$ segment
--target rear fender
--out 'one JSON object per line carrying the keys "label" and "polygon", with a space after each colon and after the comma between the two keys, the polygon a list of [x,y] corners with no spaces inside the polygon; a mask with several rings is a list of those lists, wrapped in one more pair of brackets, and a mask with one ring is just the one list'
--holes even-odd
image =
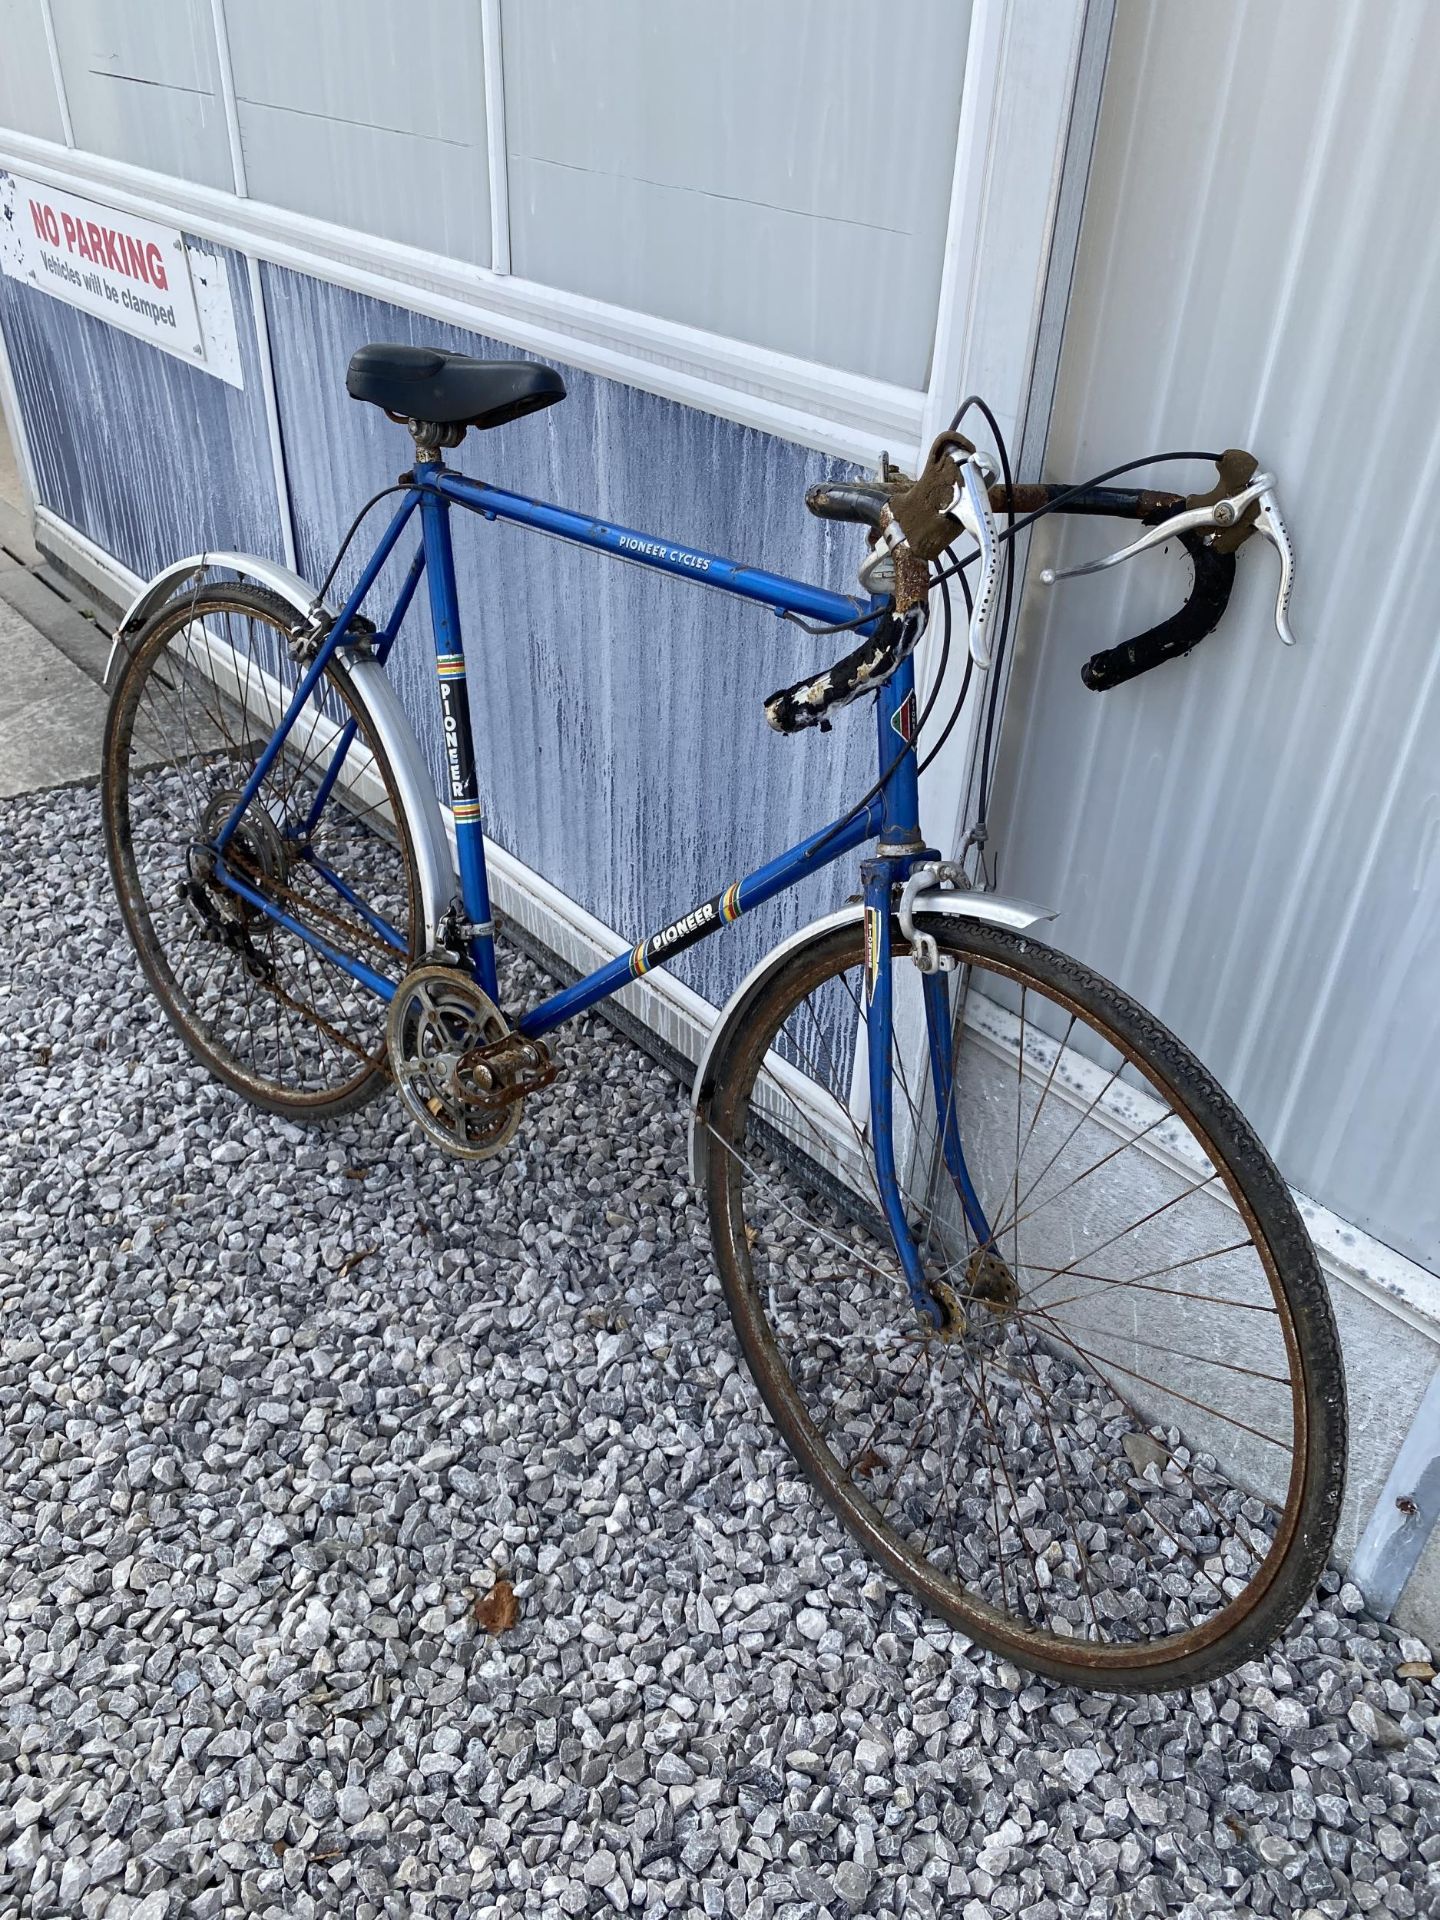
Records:
{"label": "rear fender", "polygon": [[[442,944],[441,926],[459,891],[448,841],[430,773],[406,713],[381,664],[357,649],[344,662],[355,694],[389,762],[411,835],[417,865],[427,952]],[[168,567],[141,588],[117,626],[106,676],[108,687],[118,655],[181,586],[211,571],[230,572],[277,595],[296,611],[298,629],[319,629],[334,613],[307,582],[291,569],[262,557],[227,550],[191,556]]]}

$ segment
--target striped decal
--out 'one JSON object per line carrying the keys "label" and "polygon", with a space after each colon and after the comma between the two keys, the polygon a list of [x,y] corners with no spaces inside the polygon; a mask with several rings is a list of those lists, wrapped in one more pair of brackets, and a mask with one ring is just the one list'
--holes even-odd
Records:
{"label": "striped decal", "polygon": [[457,824],[465,823],[469,824],[480,823],[483,819],[483,811],[480,802],[471,800],[461,801],[452,801],[453,816]]}
{"label": "striped decal", "polygon": [[638,978],[656,965],[661,965],[716,930],[737,920],[743,911],[740,901],[741,882],[737,881],[720,894],[702,903],[682,918],[635,946],[630,955],[631,976]]}
{"label": "striped decal", "polygon": [[451,679],[464,676],[465,663],[463,654],[446,653],[437,655],[437,673],[441,679]]}

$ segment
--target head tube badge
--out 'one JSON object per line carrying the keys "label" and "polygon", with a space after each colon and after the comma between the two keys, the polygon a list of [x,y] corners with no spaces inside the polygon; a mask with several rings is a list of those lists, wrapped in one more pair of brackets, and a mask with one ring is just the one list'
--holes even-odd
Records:
{"label": "head tube badge", "polygon": [[867,1004],[873,999],[879,976],[881,949],[881,930],[880,913],[877,908],[867,905],[864,910],[864,967]]}

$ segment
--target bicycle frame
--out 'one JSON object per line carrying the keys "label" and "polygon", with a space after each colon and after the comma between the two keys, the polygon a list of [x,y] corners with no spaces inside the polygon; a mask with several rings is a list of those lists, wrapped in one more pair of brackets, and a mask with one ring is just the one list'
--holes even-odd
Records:
{"label": "bicycle frame", "polygon": [[[460,886],[459,935],[472,976],[491,998],[499,1002],[493,927],[449,515],[455,505],[491,521],[505,521],[768,607],[778,616],[797,614],[826,625],[857,623],[856,636],[872,633],[889,609],[885,598],[857,599],[463,477],[433,458],[417,460],[403,500],[299,681],[292,700],[216,841],[217,873],[232,889],[380,998],[393,998],[393,984],[274,905],[227,866],[224,851],[338,648],[370,644],[381,662],[394,644],[422,577],[427,579]],[[871,1127],[881,1192],[913,1299],[936,1314],[903,1209],[892,1159],[890,909],[894,889],[922,859],[937,857],[920,836],[916,756],[902,751],[917,724],[914,661],[908,657],[875,694],[880,786],[862,810],[832,822],[516,1019],[520,1032],[537,1039],[870,839],[878,840],[875,856],[863,863],[866,942],[866,1019]],[[930,1063],[945,1162],[981,1245],[991,1234],[964,1166],[951,1081],[952,1049],[947,978],[942,972],[924,980]],[[388,621],[380,632],[355,624],[372,587],[417,511],[422,535]],[[356,729],[352,721],[341,731],[306,822],[294,832],[304,840],[338,780]],[[406,943],[317,862],[321,875],[402,952]]]}

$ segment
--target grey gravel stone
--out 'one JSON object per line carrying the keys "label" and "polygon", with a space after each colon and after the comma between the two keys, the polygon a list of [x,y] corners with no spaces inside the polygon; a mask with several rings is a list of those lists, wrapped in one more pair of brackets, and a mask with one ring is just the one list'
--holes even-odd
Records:
{"label": "grey gravel stone", "polygon": [[[107,893],[93,791],[0,803],[0,1813],[0,1915],[93,1920],[389,1920],[681,1914],[723,1920],[817,1920],[818,1914],[1108,1920],[1118,1915],[1425,1918],[1440,1908],[1440,1688],[1396,1670],[1432,1666],[1429,1648],[1368,1618],[1357,1590],[1331,1575],[1285,1640],[1230,1678],[1156,1699],[1074,1695],[981,1653],[895,1590],[810,1497],[739,1363],[686,1168],[684,1098],[672,1079],[596,1020],[558,1036],[568,1078],[532,1106],[506,1159],[463,1168],[416,1144],[387,1098],[315,1132],[244,1107],[192,1062],[146,993]],[[519,1621],[492,1637],[474,1611],[502,1577],[516,1590]],[[510,957],[509,987],[533,995],[547,983]]]}
{"label": "grey gravel stone", "polygon": [[873,1870],[854,1860],[843,1860],[836,1866],[834,1877],[836,1890],[854,1912],[862,1909],[869,1897],[875,1878]]}
{"label": "grey gravel stone", "polygon": [[355,1825],[365,1820],[371,1809],[370,1797],[363,1786],[353,1783],[342,1787],[336,1797],[336,1809],[340,1818],[348,1824]]}

